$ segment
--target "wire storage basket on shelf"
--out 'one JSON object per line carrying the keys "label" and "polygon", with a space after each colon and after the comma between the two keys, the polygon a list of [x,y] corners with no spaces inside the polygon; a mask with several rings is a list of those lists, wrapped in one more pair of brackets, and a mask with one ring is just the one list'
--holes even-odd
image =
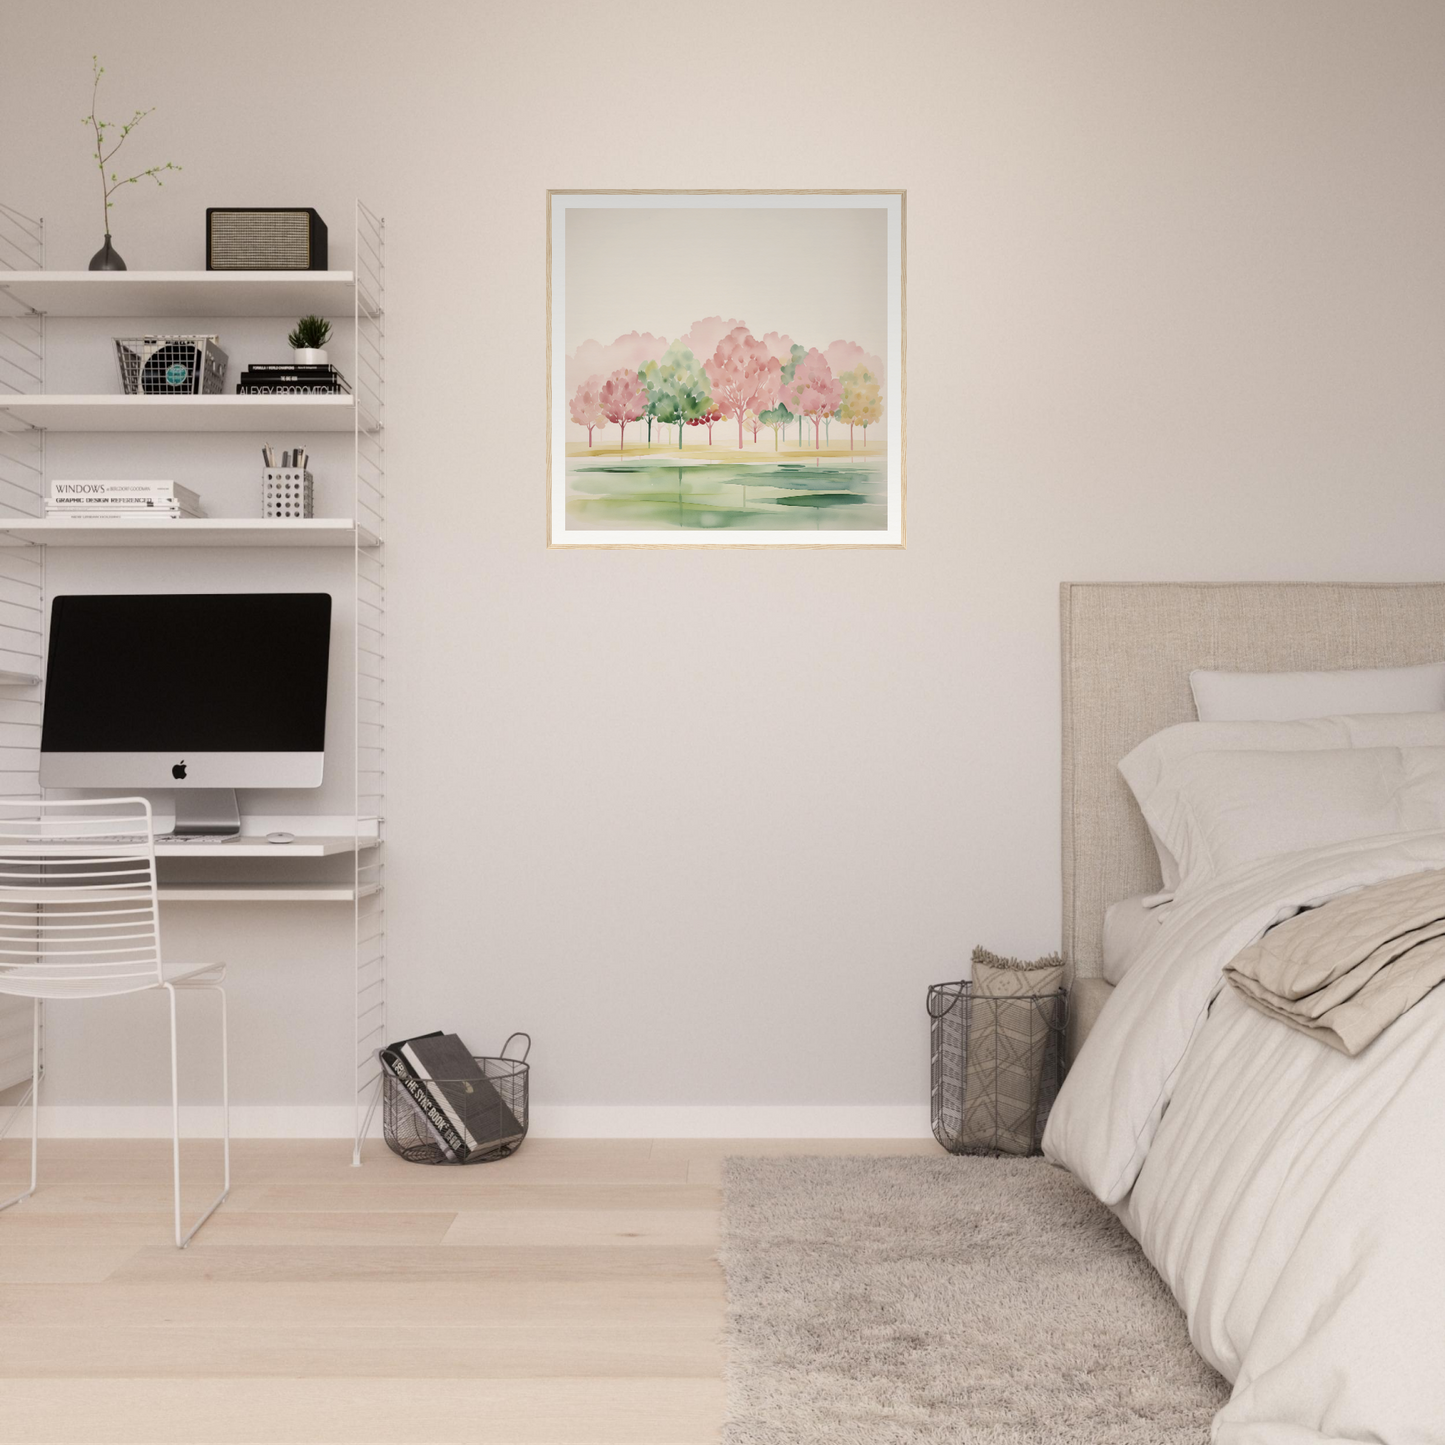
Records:
{"label": "wire storage basket on shelf", "polygon": [[931,1023],[931,1116],[933,1133],[941,1145],[955,1154],[1039,1154],[1047,1117],[1063,1079],[1066,992],[998,997],[976,995],[969,979],[929,986],[928,1007]]}
{"label": "wire storage basket on shelf", "polygon": [[215,335],[152,335],[144,337],[115,337],[114,342],[123,395],[213,395],[223,393],[228,358]]}
{"label": "wire storage basket on shelf", "polygon": [[[410,1162],[424,1164],[470,1164],[496,1161],[510,1156],[520,1146],[528,1131],[530,1036],[521,1032],[510,1035],[498,1056],[472,1056],[484,1080],[417,1079],[425,1091],[420,1104],[404,1083],[383,1065],[382,1100],[383,1134],[389,1149]],[[446,1109],[447,1118],[433,1125],[422,1103]],[[507,1058],[507,1051],[518,1038],[526,1041],[521,1058]],[[465,1139],[460,1151],[448,1145],[456,1141],[455,1128],[461,1128]],[[470,1109],[457,1109],[452,1103],[463,1098],[473,1101]],[[483,1092],[489,1087],[496,1098]]]}

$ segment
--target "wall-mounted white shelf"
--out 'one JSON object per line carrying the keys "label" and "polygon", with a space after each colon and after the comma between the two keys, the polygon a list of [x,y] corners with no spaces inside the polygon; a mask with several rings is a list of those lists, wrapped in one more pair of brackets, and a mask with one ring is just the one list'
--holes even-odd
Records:
{"label": "wall-mounted white shelf", "polygon": [[[215,883],[158,883],[157,894],[161,902],[230,903],[351,903],[358,898],[358,890],[353,884],[322,884],[300,883],[287,884]],[[374,885],[361,887],[359,896],[366,897],[377,891]]]}
{"label": "wall-mounted white shelf", "polygon": [[154,521],[143,518],[103,519],[0,519],[0,546],[7,542],[72,547],[377,547],[376,535],[348,519],[328,518],[292,519],[207,518]]}
{"label": "wall-mounted white shelf", "polygon": [[[37,643],[44,631],[48,546],[165,549],[136,559],[140,576],[195,569],[185,547],[351,548],[353,634],[342,650],[355,715],[349,802],[344,813],[247,819],[247,828],[297,831],[292,844],[272,845],[262,837],[157,845],[165,870],[180,876],[159,886],[159,897],[168,903],[350,903],[330,915],[352,933],[351,998],[356,1164],[381,1088],[377,1049],[389,1038],[382,822],[385,811],[385,664],[384,225],[379,217],[357,201],[351,270],[318,272],[131,271],[116,273],[46,270],[44,222],[0,204],[0,583],[7,637],[0,677],[0,749],[10,761],[8,792],[40,791],[35,746],[37,704],[44,692]],[[100,433],[134,476],[159,434],[267,434],[289,445],[317,432],[351,436],[351,505],[336,504],[348,517],[277,521],[248,518],[165,520],[44,518],[52,434]],[[109,335],[221,329],[230,318],[270,318],[290,322],[307,312],[349,321],[350,337],[335,345],[354,394],[290,396],[219,394],[192,398],[48,392],[47,335],[71,349],[84,346],[93,365],[112,350]],[[313,572],[322,560],[299,551],[256,558],[258,586]],[[327,881],[298,881],[321,869],[272,863],[269,880],[238,881],[248,866],[227,867],[225,859],[314,860],[341,855]],[[0,996],[0,1080],[8,1080],[11,1049],[4,996]],[[28,1078],[32,1059],[26,1042],[13,1077]],[[55,325],[57,318],[89,318],[99,326]]]}
{"label": "wall-mounted white shelf", "polygon": [[291,319],[309,313],[326,315],[352,311],[354,278],[352,271],[284,272],[129,271],[117,273],[36,270],[4,273],[0,289],[23,306],[58,317],[270,317]]}
{"label": "wall-mounted white shelf", "polygon": [[352,432],[358,421],[354,399],[349,395],[297,396],[214,395],[173,397],[105,394],[45,394],[0,396],[0,413],[32,427],[71,432],[241,432],[245,431]]}

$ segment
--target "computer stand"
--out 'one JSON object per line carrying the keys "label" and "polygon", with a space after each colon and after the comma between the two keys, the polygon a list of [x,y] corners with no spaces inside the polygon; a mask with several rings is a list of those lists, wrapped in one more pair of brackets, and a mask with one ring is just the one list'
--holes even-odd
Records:
{"label": "computer stand", "polygon": [[232,837],[240,834],[240,815],[235,789],[186,789],[174,791],[175,809],[174,837]]}

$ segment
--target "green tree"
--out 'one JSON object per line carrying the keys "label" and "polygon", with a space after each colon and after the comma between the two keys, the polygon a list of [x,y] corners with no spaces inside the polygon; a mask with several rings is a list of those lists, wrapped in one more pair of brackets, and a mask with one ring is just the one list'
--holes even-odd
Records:
{"label": "green tree", "polygon": [[638,376],[646,391],[647,397],[647,410],[645,414],[647,426],[647,444],[650,448],[652,444],[652,424],[657,415],[657,409],[660,392],[660,382],[659,377],[661,362],[657,360],[649,360],[638,370]]}
{"label": "green tree", "polygon": [[705,371],[689,349],[674,341],[660,361],[649,363],[639,370],[639,377],[648,392],[649,416],[654,416],[661,424],[678,426],[678,446],[682,446],[683,427],[699,420],[706,414],[711,403],[710,387]]}
{"label": "green tree", "polygon": [[[792,381],[797,366],[807,353],[805,348],[795,343],[790,347],[790,360],[781,367],[781,374],[784,385]],[[800,411],[797,415],[799,427],[799,447],[803,443],[802,424],[802,415]]]}
{"label": "green tree", "polygon": [[775,451],[779,450],[779,433],[793,420],[793,415],[786,406],[779,402],[776,406],[760,414],[759,421],[773,430],[775,439]]}

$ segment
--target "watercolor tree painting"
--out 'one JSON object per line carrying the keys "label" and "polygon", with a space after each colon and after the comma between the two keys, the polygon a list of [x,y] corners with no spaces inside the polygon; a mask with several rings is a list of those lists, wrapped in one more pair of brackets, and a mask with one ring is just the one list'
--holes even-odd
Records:
{"label": "watercolor tree painting", "polygon": [[811,422],[814,429],[814,448],[820,449],[819,431],[824,417],[831,416],[841,401],[842,389],[824,356],[815,348],[809,350],[797,365],[792,378],[783,389],[783,401],[793,413]]}
{"label": "watercolor tree painting", "polygon": [[639,375],[626,369],[618,369],[602,385],[599,396],[601,413],[605,420],[620,426],[619,453],[624,450],[626,425],[641,418],[647,411],[647,391]]}
{"label": "watercolor tree painting", "polygon": [[587,447],[591,449],[594,430],[606,425],[608,419],[602,409],[601,398],[602,380],[600,376],[595,376],[578,385],[570,405],[571,420],[576,424],[586,428],[588,435]]}
{"label": "watercolor tree painting", "polygon": [[880,419],[882,414],[882,400],[877,380],[867,369],[861,365],[841,375],[842,397],[837,414],[839,420],[850,427],[850,450],[853,446],[853,427],[862,426],[866,445],[866,428]]}
{"label": "watercolor tree painting", "polygon": [[776,399],[782,383],[780,362],[742,326],[738,326],[720,341],[712,359],[703,365],[715,404],[722,417],[733,418],[737,422],[739,451],[744,447],[744,419],[751,412],[769,409]]}
{"label": "watercolor tree painting", "polygon": [[565,399],[549,428],[549,541],[554,545],[847,544],[902,545],[902,196],[900,192],[790,193],[558,193],[549,194],[551,396]]}
{"label": "watercolor tree painting", "polygon": [[645,362],[639,369],[639,377],[648,393],[650,411],[662,424],[678,427],[678,447],[683,446],[683,427],[694,422],[704,414],[710,402],[709,383],[705,372],[688,348],[677,341],[658,360]]}

